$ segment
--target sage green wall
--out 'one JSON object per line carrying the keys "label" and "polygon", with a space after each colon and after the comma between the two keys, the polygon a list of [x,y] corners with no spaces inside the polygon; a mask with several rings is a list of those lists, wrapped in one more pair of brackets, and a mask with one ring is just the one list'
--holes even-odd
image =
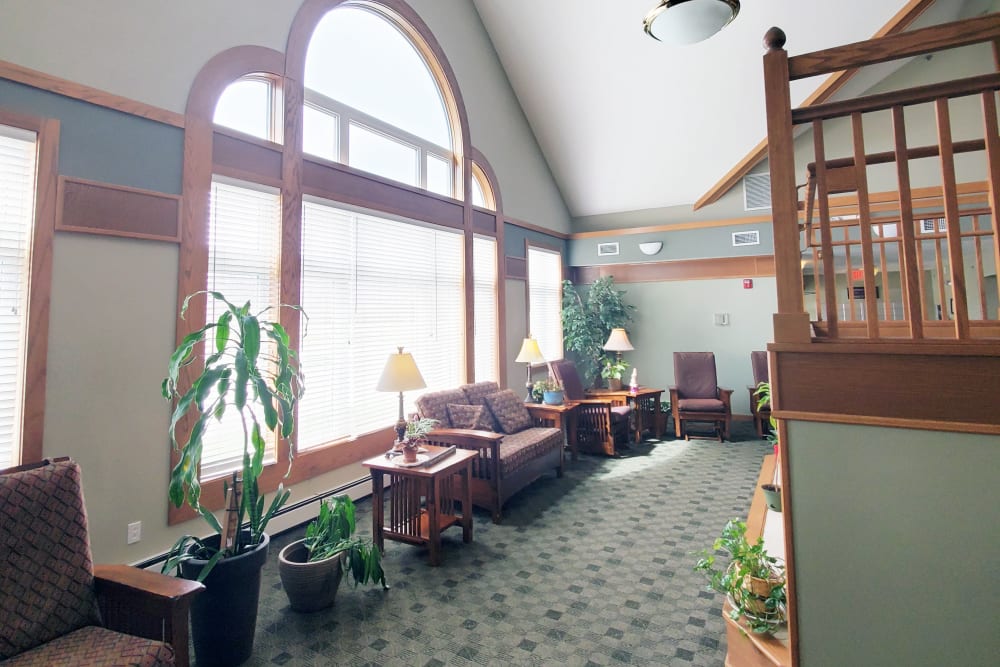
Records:
{"label": "sage green wall", "polygon": [[996,604],[1000,594],[1000,489],[995,476],[1000,468],[1000,437],[860,426],[790,422],[788,434],[796,581],[802,666],[853,665],[959,666],[994,666],[1000,651]]}
{"label": "sage green wall", "polygon": [[[71,455],[82,464],[95,559],[107,562],[136,562],[165,551],[182,533],[208,533],[201,520],[170,527],[166,524],[167,443],[168,405],[157,392],[174,341],[177,279],[177,246],[168,243],[57,233],[55,242],[45,426],[44,455]],[[0,22],[0,59],[182,113],[193,77],[212,55],[237,44],[257,44],[282,50],[298,3],[260,0],[222,0],[206,3],[189,0],[155,4],[108,0],[97,3],[64,3],[53,0],[12,0],[4,4],[4,20]],[[569,216],[470,0],[415,0],[410,5],[428,23],[454,67],[470,117],[472,140],[497,171],[506,213],[541,226],[566,230]],[[27,114],[62,119],[60,166],[65,174],[170,192],[179,192],[183,131],[8,82],[0,82],[0,106]],[[293,487],[293,502],[364,476],[365,472],[356,464]],[[508,281],[510,347],[519,345],[524,325],[523,282]],[[143,521],[142,542],[125,545],[127,522]],[[305,520],[313,507],[272,525],[277,529]]]}
{"label": "sage green wall", "polygon": [[[637,369],[640,384],[667,390],[674,381],[672,353],[678,351],[710,351],[715,353],[719,385],[733,389],[733,414],[750,415],[748,386],[753,385],[749,351],[766,349],[766,344],[773,339],[772,314],[777,310],[775,278],[755,278],[753,290],[743,290],[741,279],[728,279],[635,283],[619,285],[626,293],[625,300],[636,307],[635,323],[628,329],[635,351],[624,353],[624,359]],[[728,313],[730,323],[727,327],[714,325],[714,313]]]}

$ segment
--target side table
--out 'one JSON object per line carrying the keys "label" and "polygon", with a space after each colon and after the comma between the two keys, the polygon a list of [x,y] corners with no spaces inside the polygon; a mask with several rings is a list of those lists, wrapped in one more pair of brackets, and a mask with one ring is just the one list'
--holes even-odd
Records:
{"label": "side table", "polygon": [[640,442],[645,429],[651,429],[655,437],[662,438],[664,421],[658,416],[660,412],[660,398],[664,390],[645,387],[640,387],[634,392],[628,389],[617,390],[601,389],[593,389],[586,392],[586,397],[609,400],[618,405],[626,405],[631,404],[633,408],[635,441]]}
{"label": "side table", "polygon": [[[387,459],[383,454],[365,461],[363,465],[371,470],[373,485],[373,542],[383,551],[385,538],[416,545],[427,545],[429,549],[429,563],[433,566],[439,565],[441,560],[441,533],[449,527],[457,524],[462,526],[464,543],[471,543],[473,538],[471,481],[471,460],[477,456],[477,452],[459,448],[452,454],[427,467],[404,467],[396,464],[402,458]],[[447,448],[426,445],[427,455],[432,456]],[[388,518],[385,511],[386,490],[386,476],[388,476]],[[461,503],[461,513],[456,507]]]}
{"label": "side table", "polygon": [[578,404],[569,403],[554,405],[539,403],[524,403],[532,418],[544,425],[561,429],[571,453],[571,460],[578,461],[576,409]]}

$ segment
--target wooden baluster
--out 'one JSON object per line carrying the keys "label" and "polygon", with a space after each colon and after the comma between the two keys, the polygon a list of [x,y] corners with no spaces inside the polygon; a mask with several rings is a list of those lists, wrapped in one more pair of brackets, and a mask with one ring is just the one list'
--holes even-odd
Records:
{"label": "wooden baluster", "polygon": [[[829,334],[830,338],[837,338],[839,333],[838,325],[839,315],[837,307],[835,259],[832,242],[832,231],[830,225],[829,196],[827,185],[827,176],[824,137],[822,121],[818,120],[813,122],[814,149],[817,189],[823,268],[823,289],[825,300]],[[817,285],[817,301],[819,298],[819,290]]]}
{"label": "wooden baluster", "polygon": [[855,301],[853,293],[853,277],[852,279],[853,268],[851,256],[852,245],[850,237],[850,226],[846,225],[842,227],[844,238],[843,246],[845,250],[845,282],[847,286],[847,304],[849,313],[847,319],[851,321],[855,321]]}
{"label": "wooden baluster", "polygon": [[905,131],[904,113],[902,106],[893,106],[892,111],[892,119],[896,164],[898,199],[900,212],[901,254],[901,289],[904,294],[904,315],[909,321],[910,338],[915,340],[923,338],[923,301],[922,294],[923,264],[922,251],[918,257],[914,231],[912,197]]}
{"label": "wooden baluster", "polygon": [[885,225],[879,222],[879,264],[882,280],[883,310],[883,319],[887,321],[892,320],[891,303],[887,266],[885,231]]}
{"label": "wooden baluster", "polygon": [[863,130],[863,120],[861,112],[851,114],[853,134],[855,171],[859,210],[859,221],[861,241],[862,267],[864,273],[865,307],[868,339],[879,339],[879,328],[875,281],[874,280],[874,257],[872,245],[870,205],[867,181],[867,168]]}
{"label": "wooden baluster", "polygon": [[[988,182],[992,184],[1000,183],[1000,137],[998,137],[997,108],[994,91],[986,91],[982,96],[986,158],[989,177]],[[989,187],[989,204],[991,212],[993,239],[993,258],[995,267],[1000,267],[1000,220],[998,216],[1000,212],[1000,187]],[[1000,300],[1000,281],[997,282],[998,300]],[[994,50],[997,54],[998,43],[994,42]],[[1000,312],[992,314],[1000,319]]]}
{"label": "wooden baluster", "polygon": [[[982,246],[982,237],[977,234],[974,237],[975,261],[977,283],[981,316],[981,320],[988,320],[986,294],[984,280],[984,272]],[[980,215],[976,214],[972,216],[973,224],[973,233],[980,232]]]}
{"label": "wooden baluster", "polygon": [[943,263],[943,255],[941,247],[941,239],[940,235],[936,235],[933,239],[935,256],[935,262],[937,277],[938,300],[940,311],[939,320],[945,320],[949,319],[949,305],[946,300],[947,299]]}
{"label": "wooden baluster", "polygon": [[937,122],[946,226],[951,286],[951,297],[953,301],[955,322],[955,337],[961,341],[970,338],[961,231],[953,148],[948,98],[941,98],[936,101]]}

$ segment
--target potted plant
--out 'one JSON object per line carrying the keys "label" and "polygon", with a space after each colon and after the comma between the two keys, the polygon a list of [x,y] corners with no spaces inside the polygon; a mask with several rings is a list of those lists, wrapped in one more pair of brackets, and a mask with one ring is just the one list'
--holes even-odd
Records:
{"label": "potted plant", "polygon": [[[745,618],[747,626],[752,632],[765,634],[773,632],[785,619],[785,603],[786,599],[784,569],[777,559],[766,552],[762,537],[751,545],[746,538],[746,524],[738,519],[731,519],[725,526],[719,538],[713,543],[712,550],[703,549],[693,570],[704,573],[709,581],[708,589],[727,595],[731,607],[730,618],[738,621],[741,615]],[[716,565],[716,552],[721,550],[729,556],[729,562],[724,568]]]}
{"label": "potted plant", "polygon": [[602,349],[613,328],[625,328],[632,320],[634,307],[624,301],[625,292],[615,289],[613,277],[605,276],[597,280],[587,288],[585,299],[581,290],[568,281],[563,281],[562,320],[565,350],[571,354],[585,386],[592,386],[599,378],[606,352]]}
{"label": "potted plant", "polygon": [[[781,495],[781,486],[769,483],[761,485],[767,505],[771,510],[779,512],[782,510]],[[757,406],[758,410],[771,404],[771,392],[770,383],[762,380],[757,386],[754,394],[757,398]],[[769,429],[764,438],[773,444],[775,456],[780,456],[779,441],[777,422],[773,415],[769,415]]]}
{"label": "potted plant", "polygon": [[305,612],[317,611],[333,605],[343,574],[348,571],[356,584],[381,583],[384,589],[388,588],[381,562],[381,554],[371,541],[354,536],[355,526],[355,505],[348,496],[341,494],[321,503],[318,517],[307,525],[305,538],[291,543],[279,551],[279,578],[293,610]]}
{"label": "potted plant", "polygon": [[[237,307],[218,292],[208,291],[191,294],[183,302],[180,317],[184,318],[191,300],[202,293],[220,305],[222,311],[217,320],[185,336],[170,358],[167,375],[162,384],[163,397],[176,402],[168,430],[178,457],[169,480],[169,501],[179,508],[185,502],[206,520],[216,534],[204,539],[187,535],[178,540],[168,554],[163,571],[204,582],[206,589],[191,606],[192,636],[198,665],[235,665],[246,661],[252,651],[260,584],[260,571],[266,559],[269,539],[265,531],[270,518],[286,503],[290,492],[280,485],[268,505],[258,486],[266,448],[265,430],[287,440],[293,432],[295,405],[304,388],[287,332],[279,323],[262,318],[271,308],[253,313],[250,302]],[[205,431],[225,419],[238,420],[242,426],[242,467],[224,487],[227,500],[226,522],[220,522],[209,509],[201,505],[200,468]],[[186,417],[190,425],[179,442],[177,425]]]}
{"label": "potted plant", "polygon": [[425,418],[421,418],[417,414],[413,414],[408,422],[407,422],[403,440],[398,444],[403,454],[403,461],[407,463],[415,463],[417,459],[416,456],[419,450],[420,444],[428,433],[434,429],[439,422],[435,419]]}
{"label": "potted plant", "polygon": [[607,381],[609,389],[613,391],[620,391],[623,385],[622,380],[626,371],[629,367],[628,363],[618,358],[608,356],[604,358],[603,366],[601,372],[601,377]]}
{"label": "potted plant", "polygon": [[545,378],[535,382],[534,389],[541,392],[542,396],[542,402],[549,405],[561,405],[564,400],[564,389],[561,383],[554,377],[550,375]]}

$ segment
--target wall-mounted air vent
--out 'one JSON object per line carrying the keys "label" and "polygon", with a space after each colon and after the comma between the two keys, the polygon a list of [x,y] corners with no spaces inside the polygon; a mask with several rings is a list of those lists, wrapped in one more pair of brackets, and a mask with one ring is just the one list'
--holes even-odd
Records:
{"label": "wall-mounted air vent", "polygon": [[732,232],[732,243],[734,247],[742,246],[759,245],[760,241],[759,230],[754,230],[750,231]]}
{"label": "wall-mounted air vent", "polygon": [[921,225],[921,232],[923,233],[946,232],[946,220],[942,218],[943,219],[924,219],[920,221]]}
{"label": "wall-mounted air vent", "polygon": [[744,197],[745,211],[755,210],[768,209],[771,207],[771,199],[770,176],[769,172],[759,174],[750,174],[744,177],[743,181],[744,185]]}

